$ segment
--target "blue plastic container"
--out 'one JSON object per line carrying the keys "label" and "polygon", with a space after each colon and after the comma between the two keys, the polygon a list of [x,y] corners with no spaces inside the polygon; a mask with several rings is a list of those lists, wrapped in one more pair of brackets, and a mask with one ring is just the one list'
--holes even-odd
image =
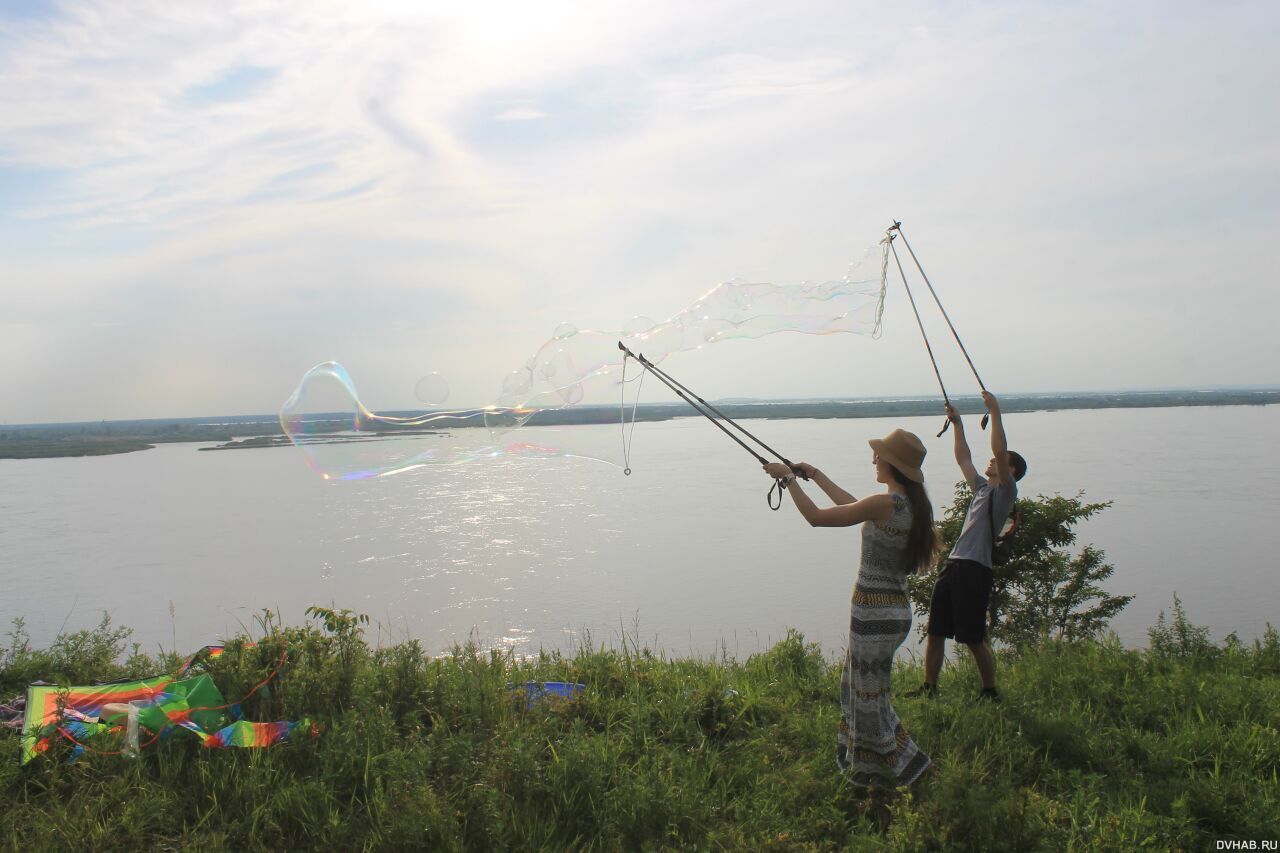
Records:
{"label": "blue plastic container", "polygon": [[558,682],[527,682],[522,687],[527,698],[528,707],[532,708],[537,702],[547,699],[566,701],[579,697],[585,690],[585,685],[580,683]]}

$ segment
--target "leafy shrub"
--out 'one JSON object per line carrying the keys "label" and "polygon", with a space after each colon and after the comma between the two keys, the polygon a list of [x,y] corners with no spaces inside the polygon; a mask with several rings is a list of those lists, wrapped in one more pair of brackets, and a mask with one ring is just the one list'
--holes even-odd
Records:
{"label": "leafy shrub", "polygon": [[[9,637],[8,647],[0,651],[0,688],[6,693],[24,689],[29,683],[39,680],[64,684],[81,684],[154,674],[155,661],[139,652],[136,644],[130,644],[133,629],[113,625],[109,614],[105,612],[96,627],[58,634],[47,650],[32,650],[23,618],[15,618]],[[133,652],[125,662],[120,663],[125,650],[131,647]]]}
{"label": "leafy shrub", "polygon": [[1180,599],[1175,592],[1173,599],[1173,619],[1171,624],[1167,621],[1164,609],[1159,612],[1156,624],[1148,629],[1149,647],[1151,654],[1160,658],[1187,658],[1210,655],[1216,651],[1213,644],[1209,639],[1209,631],[1207,627],[1194,625],[1187,617]]}
{"label": "leafy shrub", "polygon": [[[1076,541],[1076,525],[1110,506],[1110,502],[1085,503],[1081,492],[1071,499],[1064,496],[1021,498],[1016,502],[1021,521],[1012,540],[1010,561],[993,569],[993,588],[989,611],[989,633],[992,639],[1017,647],[1032,646],[1049,639],[1079,640],[1098,636],[1116,614],[1129,604],[1133,596],[1111,595],[1100,585],[1114,573],[1103,551],[1087,544],[1074,556],[1069,549]],[[969,484],[960,482],[939,526],[940,552],[945,558],[959,537],[972,494]],[[926,617],[936,575],[909,578],[910,592],[916,614]],[[918,619],[918,629],[923,635],[928,620]]]}

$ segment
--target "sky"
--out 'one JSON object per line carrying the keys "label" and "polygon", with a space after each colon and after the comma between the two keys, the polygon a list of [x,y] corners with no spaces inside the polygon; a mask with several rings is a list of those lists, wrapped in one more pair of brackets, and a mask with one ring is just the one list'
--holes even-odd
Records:
{"label": "sky", "polygon": [[[414,385],[433,372],[448,380],[451,405],[484,405],[564,321],[585,329],[621,329],[635,315],[670,318],[722,280],[792,284],[836,280],[898,218],[988,386],[999,393],[1279,383],[1280,115],[1274,90],[1280,75],[1280,7],[1272,2],[695,2],[142,2],[0,0],[0,361],[0,423],[274,413],[313,364],[341,361],[373,410],[415,407]],[[890,277],[882,336],[773,334],[674,355],[667,367],[708,399],[937,394],[933,373],[900,282]],[[974,393],[977,386],[935,312],[924,314],[949,392]]]}

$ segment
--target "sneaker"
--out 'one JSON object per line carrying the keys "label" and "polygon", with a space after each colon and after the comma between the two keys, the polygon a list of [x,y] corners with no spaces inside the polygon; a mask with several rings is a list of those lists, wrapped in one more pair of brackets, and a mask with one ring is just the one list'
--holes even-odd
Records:
{"label": "sneaker", "polygon": [[992,702],[998,704],[1002,702],[1002,698],[996,687],[983,688],[977,698],[978,702]]}
{"label": "sneaker", "polygon": [[909,691],[903,695],[907,698],[937,698],[938,692],[937,685],[924,682],[919,688]]}

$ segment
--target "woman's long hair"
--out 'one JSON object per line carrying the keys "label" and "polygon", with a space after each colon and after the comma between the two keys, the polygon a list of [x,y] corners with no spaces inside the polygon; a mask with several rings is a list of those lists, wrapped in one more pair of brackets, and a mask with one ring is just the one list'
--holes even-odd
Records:
{"label": "woman's long hair", "polygon": [[932,567],[937,552],[937,538],[933,520],[933,509],[924,485],[908,478],[894,466],[890,466],[895,481],[904,488],[912,510],[912,523],[908,539],[907,554],[907,563],[910,571],[921,574],[927,573]]}

